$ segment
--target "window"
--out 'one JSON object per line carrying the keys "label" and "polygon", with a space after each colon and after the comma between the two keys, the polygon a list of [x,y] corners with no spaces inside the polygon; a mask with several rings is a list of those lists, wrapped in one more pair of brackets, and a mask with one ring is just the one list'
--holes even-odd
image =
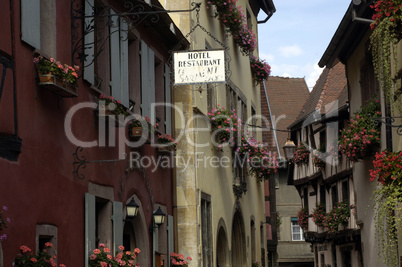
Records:
{"label": "window", "polygon": [[46,55],[52,57],[56,57],[56,1],[32,0],[21,0],[21,39],[28,44],[39,50]]}
{"label": "window", "polygon": [[342,202],[349,202],[349,185],[348,180],[344,180],[343,182],[342,180]]}
{"label": "window", "polygon": [[309,212],[309,208],[308,193],[308,187],[304,187],[303,192],[303,194],[304,208],[308,209],[307,210],[307,212]]}
{"label": "window", "polygon": [[213,250],[212,226],[211,203],[211,196],[205,193],[201,193],[201,216],[202,238],[202,252],[203,266],[205,267],[212,266]]}
{"label": "window", "polygon": [[338,192],[337,187],[338,186],[334,185],[331,188],[331,194],[332,204],[332,208],[334,208],[338,202]]}
{"label": "window", "polygon": [[320,185],[320,198],[319,202],[324,205],[325,209],[326,207],[326,190],[324,185]]}
{"label": "window", "polygon": [[255,107],[252,103],[251,110],[251,114],[252,118],[251,122],[252,126],[252,131],[255,137],[256,133],[256,126],[257,122],[256,117],[256,112]]}
{"label": "window", "polygon": [[209,112],[214,108],[216,107],[216,96],[215,91],[212,86],[211,84],[207,84],[207,111]]}
{"label": "window", "polygon": [[297,217],[292,217],[291,220],[291,227],[292,237],[292,241],[304,241],[304,238],[302,228],[298,225],[297,221]]}
{"label": "window", "polygon": [[[361,93],[362,105],[365,105],[366,101],[371,99],[375,96],[379,97],[379,85],[378,81],[374,72],[374,68],[373,66],[371,53],[366,53],[366,58],[360,70],[360,75]],[[369,51],[369,49],[366,50]]]}
{"label": "window", "polygon": [[227,88],[227,109],[228,109],[232,110],[237,108],[236,105],[235,100],[236,102],[236,94],[234,90],[234,89],[229,86],[225,87]]}
{"label": "window", "polygon": [[47,248],[47,252],[48,251],[50,255],[57,254],[57,227],[52,225],[42,224],[36,226],[36,250],[41,251],[46,248],[45,247],[45,243],[49,242],[53,244],[53,248]]}

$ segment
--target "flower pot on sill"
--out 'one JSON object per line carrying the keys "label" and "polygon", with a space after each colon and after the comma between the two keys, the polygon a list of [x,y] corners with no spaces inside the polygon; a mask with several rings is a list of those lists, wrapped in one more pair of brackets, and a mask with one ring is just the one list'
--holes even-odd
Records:
{"label": "flower pot on sill", "polygon": [[134,139],[138,139],[142,137],[143,133],[142,127],[131,127],[129,132],[129,136]]}
{"label": "flower pot on sill", "polygon": [[162,145],[164,146],[158,146],[157,149],[159,153],[164,154],[170,154],[172,150],[172,146],[168,146]]}
{"label": "flower pot on sill", "polygon": [[76,97],[78,96],[77,91],[77,86],[74,84],[67,83],[64,81],[58,78],[50,73],[42,74],[44,73],[38,73],[39,80],[39,84],[38,85],[62,97]]}

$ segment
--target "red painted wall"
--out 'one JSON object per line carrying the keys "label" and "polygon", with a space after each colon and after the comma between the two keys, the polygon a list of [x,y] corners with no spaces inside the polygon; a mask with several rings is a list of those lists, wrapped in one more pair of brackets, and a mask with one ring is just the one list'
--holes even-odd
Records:
{"label": "red painted wall", "polygon": [[[88,84],[80,80],[77,98],[63,99],[37,86],[36,74],[33,62],[33,49],[20,40],[20,12],[19,1],[12,1],[14,5],[12,11],[14,46],[18,128],[18,135],[22,140],[22,150],[16,163],[0,157],[0,209],[3,205],[9,208],[3,215],[11,219],[7,229],[0,231],[9,237],[1,242],[4,256],[4,265],[9,267],[23,244],[35,250],[36,224],[48,224],[56,226],[58,230],[58,262],[75,267],[84,265],[84,195],[88,190],[88,182],[114,187],[115,200],[124,202],[136,193],[143,203],[147,226],[151,223],[152,213],[151,198],[156,203],[161,203],[167,206],[168,214],[172,215],[172,169],[159,169],[155,172],[146,171],[150,186],[148,186],[143,174],[138,170],[125,173],[129,160],[117,163],[89,164],[80,172],[86,176],[82,181],[73,174],[73,156],[76,146],[67,139],[64,128],[64,119],[69,109],[79,103],[92,100],[98,94],[89,88]],[[56,59],[71,65],[70,1],[57,1],[57,52]],[[92,109],[83,109],[73,117],[73,132],[79,139],[89,141],[96,139],[98,134],[97,119]],[[0,134],[10,134],[14,132],[12,91],[13,87],[12,76],[10,72],[6,79],[4,92],[0,101]],[[0,53],[11,55],[11,34],[9,1],[0,1],[0,30],[2,34],[0,41]],[[119,156],[117,148],[95,148],[85,148],[82,153],[88,160],[113,159]],[[146,36],[150,42],[166,59],[168,48],[154,36]],[[155,155],[155,149],[145,144],[140,150],[144,155]],[[127,148],[125,152],[129,153],[131,149]]]}

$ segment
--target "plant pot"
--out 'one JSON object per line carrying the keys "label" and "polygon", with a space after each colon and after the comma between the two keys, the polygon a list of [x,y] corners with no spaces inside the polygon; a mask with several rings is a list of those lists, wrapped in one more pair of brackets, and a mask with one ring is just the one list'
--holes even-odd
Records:
{"label": "plant pot", "polygon": [[159,153],[164,154],[170,154],[172,150],[172,146],[168,146],[162,145],[163,146],[158,146],[157,149]]}
{"label": "plant pot", "polygon": [[131,127],[129,133],[129,135],[131,138],[138,139],[142,137],[143,133],[142,127]]}
{"label": "plant pot", "polygon": [[77,86],[72,84],[66,83],[62,80],[59,79],[50,73],[42,74],[44,73],[38,73],[39,80],[39,84],[38,85],[62,97],[76,97],[78,96],[77,91]]}

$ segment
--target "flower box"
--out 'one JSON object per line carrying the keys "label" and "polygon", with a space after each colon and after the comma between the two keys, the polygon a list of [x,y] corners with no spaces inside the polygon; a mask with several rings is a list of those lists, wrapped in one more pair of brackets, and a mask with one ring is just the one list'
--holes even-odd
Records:
{"label": "flower box", "polygon": [[131,138],[135,140],[136,140],[140,139],[143,135],[143,131],[142,127],[131,127],[129,130],[129,134],[130,138]]}
{"label": "flower box", "polygon": [[39,86],[40,86],[62,97],[77,97],[78,95],[77,90],[77,86],[68,83],[58,78],[50,73],[48,74],[44,74],[40,73],[38,74],[39,78]]}

